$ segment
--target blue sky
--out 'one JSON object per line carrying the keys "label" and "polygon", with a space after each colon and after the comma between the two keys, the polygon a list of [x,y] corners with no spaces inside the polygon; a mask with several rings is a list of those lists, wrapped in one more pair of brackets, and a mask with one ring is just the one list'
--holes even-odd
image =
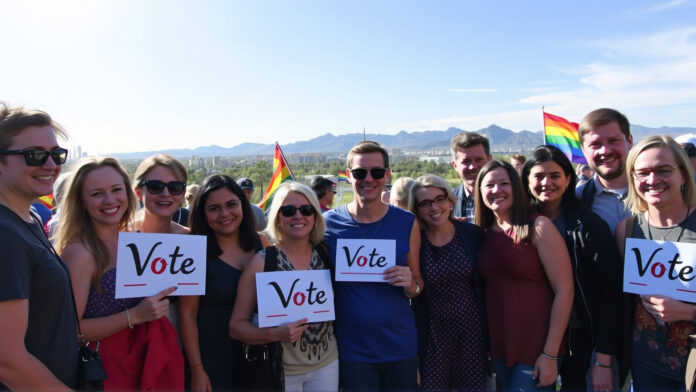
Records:
{"label": "blue sky", "polygon": [[328,133],[341,134],[363,131],[391,134],[405,131],[440,130],[453,126],[471,131],[495,124],[515,130],[542,130],[541,108],[575,121],[597,107],[612,107],[624,112],[632,123],[648,126],[696,126],[696,0],[646,1],[495,1],[222,1],[0,1],[0,101],[46,110],[67,129],[72,138],[65,145],[82,145],[87,152],[100,154],[209,145],[233,146],[244,142],[287,143],[308,139]]}

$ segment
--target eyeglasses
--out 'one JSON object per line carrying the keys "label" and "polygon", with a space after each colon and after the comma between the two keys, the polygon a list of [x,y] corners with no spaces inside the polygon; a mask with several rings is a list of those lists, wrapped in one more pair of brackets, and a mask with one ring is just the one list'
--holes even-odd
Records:
{"label": "eyeglasses", "polygon": [[24,155],[26,165],[31,166],[41,166],[45,164],[49,156],[50,156],[56,165],[61,165],[65,163],[67,158],[68,150],[61,148],[55,148],[54,150],[48,151],[42,149],[22,150],[0,150],[0,155]]}
{"label": "eyeglasses", "polygon": [[281,206],[280,209],[281,214],[285,217],[290,217],[294,216],[298,209],[302,215],[307,217],[315,214],[315,210],[313,206],[309,204],[306,204],[299,207],[293,205],[289,205]]}
{"label": "eyeglasses", "polygon": [[158,180],[144,180],[139,183],[139,187],[145,186],[147,190],[150,194],[158,194],[162,193],[165,187],[166,187],[171,195],[177,196],[182,194],[186,189],[186,183],[179,181],[173,181],[166,183],[162,181]]}
{"label": "eyeglasses", "polygon": [[445,195],[441,195],[431,200],[422,200],[417,203],[416,202],[417,207],[423,209],[427,209],[431,208],[433,204],[435,204],[439,206],[443,204],[450,199]]}
{"label": "eyeglasses", "polygon": [[661,165],[653,168],[634,170],[632,172],[633,177],[638,180],[642,181],[648,179],[651,173],[654,173],[656,177],[662,179],[666,179],[672,176],[673,172],[679,167],[670,165]]}
{"label": "eyeglasses", "polygon": [[[360,168],[350,170],[353,178],[357,180],[362,180],[367,177],[368,169]],[[385,176],[387,169],[385,168],[373,168],[368,170],[373,179],[377,180],[381,179]]]}

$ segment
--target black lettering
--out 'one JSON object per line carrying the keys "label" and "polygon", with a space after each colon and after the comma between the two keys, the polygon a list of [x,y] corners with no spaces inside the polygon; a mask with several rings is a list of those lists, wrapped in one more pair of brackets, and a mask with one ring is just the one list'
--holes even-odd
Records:
{"label": "black lettering", "polygon": [[270,285],[274,287],[279,297],[284,308],[286,308],[289,304],[295,286],[300,279],[298,277],[293,283],[287,296],[284,296],[282,290],[276,282],[271,282],[267,284]]}
{"label": "black lettering", "polygon": [[131,250],[135,264],[136,272],[138,276],[142,276],[147,266],[154,251],[162,242],[157,242],[151,249],[144,263],[145,264],[141,263],[138,249],[136,245],[132,243],[125,245]]}

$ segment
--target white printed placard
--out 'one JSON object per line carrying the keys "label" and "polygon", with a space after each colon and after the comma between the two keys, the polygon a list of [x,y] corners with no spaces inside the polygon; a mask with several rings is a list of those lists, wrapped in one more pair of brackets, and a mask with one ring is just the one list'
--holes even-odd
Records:
{"label": "white printed placard", "polygon": [[175,286],[178,288],[171,295],[205,295],[206,261],[206,237],[197,235],[167,234],[124,232],[120,232],[118,240],[115,297],[120,298],[145,297],[153,295],[169,287]]}
{"label": "white printed placard", "polygon": [[336,260],[335,277],[336,281],[386,282],[383,278],[384,271],[396,265],[396,240],[374,239],[337,239],[335,260]]}
{"label": "white printed placard", "polygon": [[676,299],[693,303],[696,302],[696,287],[694,283],[696,275],[695,269],[696,265],[696,244],[628,238],[626,244],[624,266],[624,291],[629,293],[665,295]]}
{"label": "white printed placard", "polygon": [[271,327],[307,318],[308,323],[335,320],[333,289],[329,270],[303,270],[301,271],[288,271],[262,272],[256,274],[256,284],[259,327]]}

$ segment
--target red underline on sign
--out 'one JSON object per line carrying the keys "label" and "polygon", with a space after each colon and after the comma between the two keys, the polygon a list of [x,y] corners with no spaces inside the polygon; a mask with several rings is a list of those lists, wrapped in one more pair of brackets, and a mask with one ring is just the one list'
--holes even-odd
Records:
{"label": "red underline on sign", "polygon": [[678,291],[688,292],[692,293],[696,293],[696,291],[692,290],[682,289],[675,289]]}
{"label": "red underline on sign", "polygon": [[360,272],[341,272],[341,274],[350,274],[367,275],[385,275],[382,273],[370,273],[364,272],[366,273]]}
{"label": "red underline on sign", "polygon": [[142,286],[146,286],[146,284],[142,283],[144,284],[124,284],[124,287],[129,287]]}
{"label": "red underline on sign", "polygon": [[629,282],[629,284],[644,286],[647,286],[647,284],[640,283],[634,282]]}
{"label": "red underline on sign", "polygon": [[281,314],[277,315],[270,315],[266,316],[269,318],[276,317],[284,317],[288,315],[286,314]]}
{"label": "red underline on sign", "polygon": [[315,311],[312,313],[325,313],[330,311],[328,310],[323,310],[319,311]]}
{"label": "red underline on sign", "polygon": [[178,283],[178,285],[197,285],[200,283]]}

